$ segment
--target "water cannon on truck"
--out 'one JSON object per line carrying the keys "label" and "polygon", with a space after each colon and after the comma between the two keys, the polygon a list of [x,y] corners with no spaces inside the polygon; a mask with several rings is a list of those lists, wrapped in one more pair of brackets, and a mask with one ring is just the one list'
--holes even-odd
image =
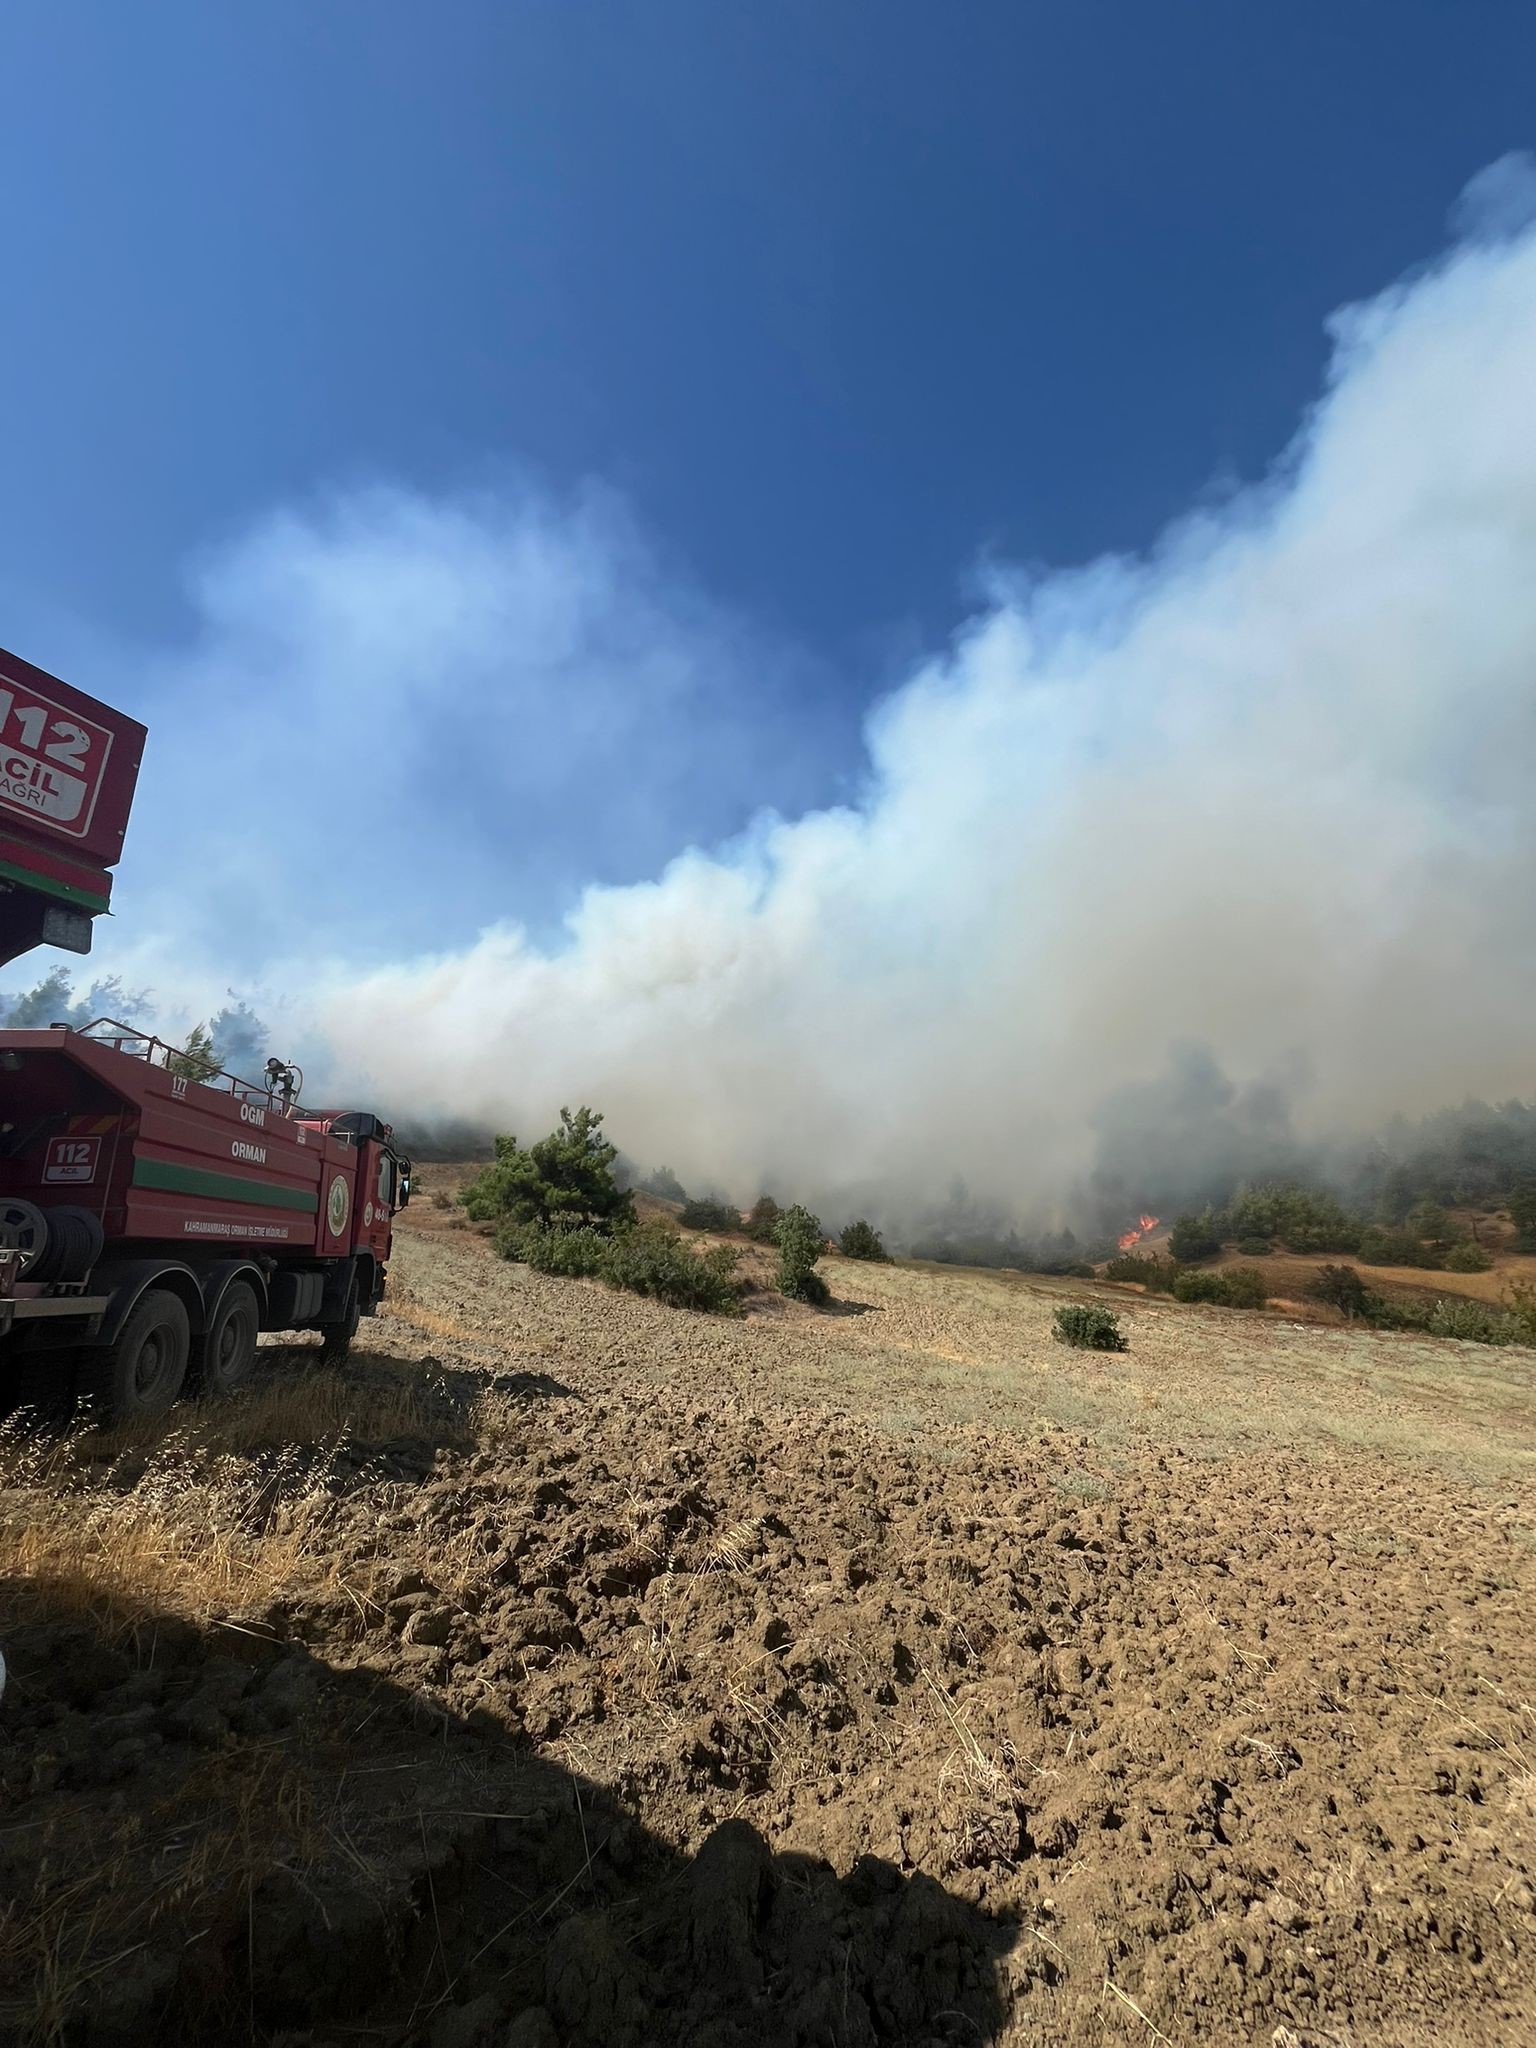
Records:
{"label": "water cannon on truck", "polygon": [[[132,1025],[104,1017],[82,1028],[0,1030],[0,1398],[45,1403],[79,1395],[110,1420],[159,1415],[187,1391],[229,1395],[254,1375],[261,1332],[319,1331],[323,1358],[339,1361],[384,1296],[394,1216],[409,1201],[411,1168],[389,1125],[368,1111],[305,1109],[299,1071],[274,1058],[256,1081],[226,1072]],[[0,965],[39,942],[89,950],[92,918],[106,909],[145,736],[143,727],[13,657],[0,654]]]}

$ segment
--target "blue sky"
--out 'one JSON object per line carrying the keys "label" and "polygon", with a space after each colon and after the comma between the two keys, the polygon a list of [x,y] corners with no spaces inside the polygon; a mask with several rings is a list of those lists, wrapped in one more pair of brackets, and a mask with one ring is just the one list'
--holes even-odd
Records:
{"label": "blue sky", "polygon": [[[1149,544],[1168,519],[1264,471],[1320,388],[1327,316],[1434,255],[1459,187],[1485,163],[1530,141],[1536,14],[1500,0],[1328,4],[814,5],[625,4],[192,4],[14,0],[0,21],[7,312],[0,329],[6,489],[0,497],[0,639],[144,716],[152,744],[119,910],[258,972],[291,933],[291,892],[360,959],[463,943],[496,917],[548,928],[588,884],[645,879],[682,847],[743,832],[757,812],[857,800],[867,775],[860,719],[970,612],[987,561],[1068,565]],[[252,774],[253,733],[370,806],[368,862],[338,861],[293,775]],[[197,764],[213,752],[220,774],[210,799]]]}

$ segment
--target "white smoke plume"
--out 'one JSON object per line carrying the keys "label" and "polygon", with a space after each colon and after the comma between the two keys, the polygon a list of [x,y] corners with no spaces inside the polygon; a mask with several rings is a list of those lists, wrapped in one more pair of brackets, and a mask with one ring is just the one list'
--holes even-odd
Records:
{"label": "white smoke plume", "polygon": [[1245,1083],[1286,1076],[1298,1117],[1316,1132],[1439,1104],[1464,1093],[1531,1095],[1536,1076],[1536,255],[1528,159],[1482,174],[1463,206],[1458,244],[1435,266],[1334,317],[1327,387],[1271,477],[1176,525],[1143,559],[1106,559],[1079,570],[995,575],[982,614],[870,717],[867,781],[856,803],[760,826],[724,851],[684,851],[653,883],[589,889],[553,948],[506,924],[463,951],[333,976],[315,1017],[338,1073],[392,1104],[538,1135],[563,1101],[599,1105],[628,1155],[748,1199],[765,1186],[909,1212],[956,1173],[1022,1215],[1051,1202],[1089,1166],[1096,1104],[1162,1068],[1171,1045],[1198,1040]]}

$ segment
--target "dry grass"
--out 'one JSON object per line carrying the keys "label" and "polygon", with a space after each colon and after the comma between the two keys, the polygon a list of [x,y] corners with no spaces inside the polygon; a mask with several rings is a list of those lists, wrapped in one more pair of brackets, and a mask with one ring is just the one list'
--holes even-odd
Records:
{"label": "dry grass", "polygon": [[[370,1869],[336,1827],[337,1789],[301,1746],[239,1740],[201,1762],[139,1814],[119,1815],[40,1843],[35,1884],[0,1908],[0,1985],[16,1989],[0,1999],[0,2037],[28,2048],[58,2048],[75,2037],[81,2012],[98,1997],[101,1982],[172,1928],[182,1949],[219,1933],[238,1944],[258,1887],[281,1870],[311,1874],[344,1859],[352,1872],[382,1885],[383,1873]],[[211,2005],[229,2001],[231,1986],[214,1980],[202,1988]]]}
{"label": "dry grass", "polygon": [[9,1580],[17,1618],[27,1621],[71,1619],[89,1623],[107,1639],[133,1632],[143,1618],[171,1611],[201,1622],[217,1611],[267,1600],[312,1573],[329,1516],[328,1466],[284,1459],[260,1473],[236,1467],[199,1473],[184,1465],[173,1446],[162,1459],[151,1460],[131,1487],[117,1484],[117,1475],[140,1466],[139,1454],[127,1453],[82,1487],[71,1443],[27,1459],[10,1458],[0,1519],[0,1575]]}
{"label": "dry grass", "polygon": [[425,1375],[375,1373],[353,1380],[330,1372],[276,1376],[236,1401],[182,1406],[167,1423],[47,1436],[13,1422],[0,1431],[0,1577],[10,1582],[18,1619],[88,1621],[108,1636],[131,1633],[141,1617],[169,1611],[200,1622],[216,1611],[252,1605],[333,1573],[327,1543],[346,1448],[361,1452],[403,1441],[466,1441],[473,1426]]}
{"label": "dry grass", "polygon": [[[472,1425],[428,1375],[367,1362],[355,1380],[327,1372],[281,1373],[236,1402],[188,1405],[163,1426],[44,1435],[13,1422],[0,1433],[0,1567],[12,1630],[66,1622],[147,1658],[166,1619],[239,1628],[241,1609],[259,1614],[276,1596],[341,1583],[334,1526],[340,1492],[368,1469],[369,1454],[394,1442],[466,1437]],[[135,1972],[141,1952],[163,1949],[168,1925],[183,1930],[177,1948],[209,1937],[209,1951],[240,1950],[242,1923],[263,1880],[283,1869],[308,1877],[323,1865],[344,1862],[357,1874],[357,1852],[327,1814],[339,1795],[304,1743],[235,1739],[148,1802],[114,1816],[111,1807],[38,1839],[35,1882],[0,1908],[0,2038],[50,2048],[74,2037],[80,2011],[101,1997],[108,1972]],[[229,1996],[227,1982],[206,1987],[212,2000]]]}

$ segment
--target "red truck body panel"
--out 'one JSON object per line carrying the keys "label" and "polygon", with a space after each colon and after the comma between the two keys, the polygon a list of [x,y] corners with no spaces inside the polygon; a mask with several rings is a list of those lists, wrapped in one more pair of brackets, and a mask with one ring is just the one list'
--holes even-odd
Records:
{"label": "red truck body panel", "polygon": [[146,737],[145,726],[0,648],[0,886],[0,959],[10,958],[39,941],[41,908],[54,903],[88,917],[109,908],[112,866],[120,857]]}
{"label": "red truck body panel", "polygon": [[208,1085],[181,1077],[137,1051],[106,1039],[59,1029],[0,1032],[0,1121],[10,1126],[10,1157],[0,1158],[0,1196],[22,1197],[45,1209],[63,1202],[98,1216],[113,1252],[151,1243],[335,1260],[365,1250],[384,1263],[390,1251],[394,1163],[380,1139],[333,1136],[322,1121],[305,1120],[263,1089],[219,1076]]}

